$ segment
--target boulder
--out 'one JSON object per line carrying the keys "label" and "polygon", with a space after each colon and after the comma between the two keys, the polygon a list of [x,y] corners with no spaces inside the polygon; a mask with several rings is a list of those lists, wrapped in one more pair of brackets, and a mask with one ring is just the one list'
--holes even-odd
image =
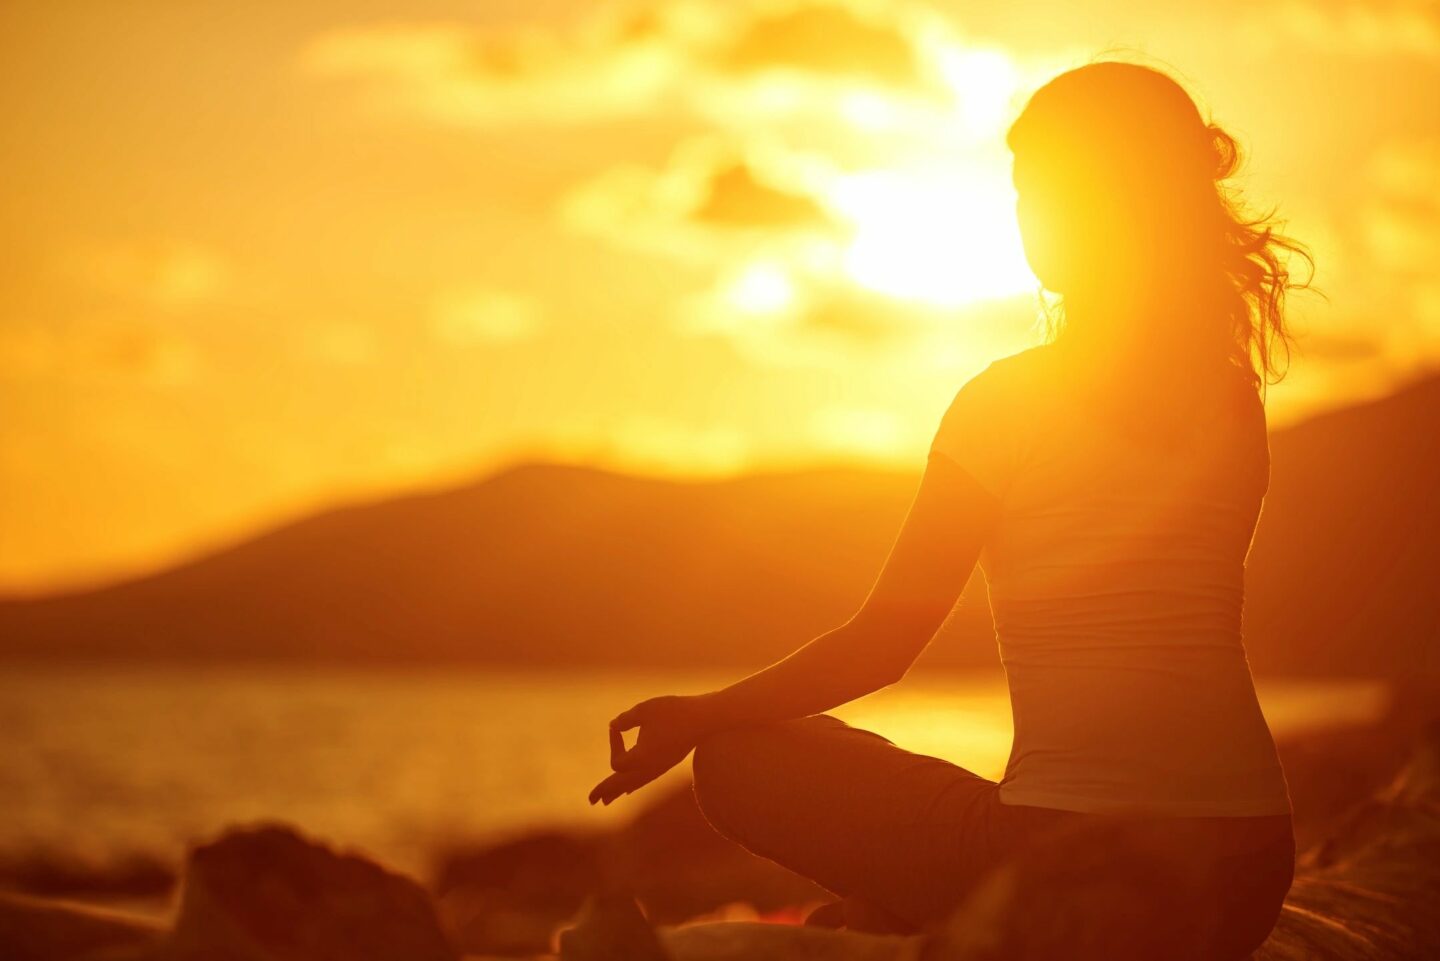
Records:
{"label": "boulder", "polygon": [[691,785],[686,783],[658,797],[615,834],[606,856],[607,878],[615,888],[633,892],[653,923],[673,924],[701,916],[738,902],[746,903],[762,914],[829,899],[821,887],[768,860],[754,855],[716,832],[701,813]]}
{"label": "boulder", "polygon": [[8,961],[146,961],[153,956],[165,934],[165,928],[159,920],[107,909],[16,894],[0,894],[0,957]]}
{"label": "boulder", "polygon": [[78,901],[105,900],[162,900],[171,894],[177,881],[177,866],[155,856],[136,853],[113,861],[92,860],[76,852],[43,852],[0,864],[0,888],[43,898],[71,899]]}
{"label": "boulder", "polygon": [[1307,961],[1324,958],[1382,961],[1440,957],[1440,727],[1432,726],[1419,751],[1388,787],[1351,811],[1331,835],[1299,858],[1296,879],[1273,933],[1254,961]]}
{"label": "boulder", "polygon": [[688,782],[661,795],[613,833],[599,835],[543,830],[477,848],[452,852],[437,867],[435,887],[444,919],[463,951],[513,955],[541,953],[550,949],[556,929],[573,918],[588,895],[602,891],[624,891],[634,895],[653,924],[676,924],[742,903],[754,912],[769,913],[824,900],[825,893],[812,883],[767,860],[755,856],[717,834],[701,814]]}
{"label": "boulder", "polygon": [[534,954],[549,951],[556,928],[573,918],[589,895],[603,888],[602,840],[598,837],[554,831],[541,831],[470,851],[454,852],[442,862],[434,882],[442,915],[464,951],[513,955]]}
{"label": "boulder", "polygon": [[456,961],[458,956],[441,927],[431,898],[417,883],[358,855],[337,853],[282,826],[267,826],[231,832],[191,853],[183,881],[177,921],[164,947],[165,961],[407,961]]}
{"label": "boulder", "polygon": [[670,955],[661,945],[659,937],[632,898],[627,895],[606,892],[589,897],[574,926],[560,933],[560,958],[564,961],[669,961]]}

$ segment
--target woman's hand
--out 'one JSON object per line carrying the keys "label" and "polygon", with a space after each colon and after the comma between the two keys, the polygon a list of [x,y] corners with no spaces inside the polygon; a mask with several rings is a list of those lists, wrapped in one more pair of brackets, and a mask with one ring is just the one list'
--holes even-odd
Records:
{"label": "woman's hand", "polygon": [[[615,717],[609,725],[611,775],[597,785],[589,795],[589,803],[603,802],[606,806],[620,796],[631,793],[654,780],[682,761],[709,730],[704,698],[695,696],[664,696],[644,701]],[[639,727],[635,746],[626,750],[622,732]]]}

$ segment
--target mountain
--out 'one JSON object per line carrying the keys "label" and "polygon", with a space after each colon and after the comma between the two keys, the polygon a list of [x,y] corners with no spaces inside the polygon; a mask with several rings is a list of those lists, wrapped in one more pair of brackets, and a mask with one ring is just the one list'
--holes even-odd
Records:
{"label": "mountain", "polygon": [[[0,603],[0,654],[16,657],[452,663],[549,666],[758,666],[846,618],[863,598],[904,515],[916,476],[854,470],[817,470],[712,481],[679,481],[627,476],[576,466],[528,465],[507,470],[468,486],[325,512],[168,571],[106,588],[68,595]],[[1248,569],[1247,644],[1257,673],[1440,675],[1440,510],[1440,377],[1432,377],[1377,401],[1326,414],[1271,435],[1272,482]],[[998,665],[981,583],[965,600],[926,658],[932,664],[965,669]]]}
{"label": "mountain", "polygon": [[1275,668],[1301,672],[1440,676],[1440,376],[1430,376],[1378,401],[1333,411],[1271,435],[1272,481],[1248,564],[1246,641],[1256,670]]}
{"label": "mountain", "polygon": [[583,467],[532,464],[505,471],[471,486],[323,513],[173,570],[93,592],[0,605],[0,634],[6,652],[228,659],[448,660],[555,665],[652,663],[682,665],[752,660],[838,623],[862,599],[909,501],[915,478],[859,471],[820,471],[709,482],[682,482],[614,474]]}

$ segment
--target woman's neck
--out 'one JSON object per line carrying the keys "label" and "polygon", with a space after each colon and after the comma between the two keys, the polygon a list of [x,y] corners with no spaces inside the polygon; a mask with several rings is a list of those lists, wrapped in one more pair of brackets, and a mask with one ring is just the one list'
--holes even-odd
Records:
{"label": "woman's neck", "polygon": [[1136,290],[1121,297],[1076,297],[1067,294],[1065,301],[1065,325],[1055,343],[1062,366],[1061,375],[1075,393],[1076,399],[1124,428],[1127,433],[1173,440],[1183,439],[1219,383],[1213,375],[1224,365],[1208,364],[1192,345],[1187,346],[1174,325],[1185,321],[1175,313],[1188,307]]}
{"label": "woman's neck", "polygon": [[1067,293],[1064,298],[1065,328],[1063,337],[1069,350],[1078,358],[1103,368],[1127,366],[1131,359],[1150,353],[1146,348],[1167,320],[1165,301],[1162,296],[1138,286],[1121,287],[1108,288],[1101,294],[1083,291]]}

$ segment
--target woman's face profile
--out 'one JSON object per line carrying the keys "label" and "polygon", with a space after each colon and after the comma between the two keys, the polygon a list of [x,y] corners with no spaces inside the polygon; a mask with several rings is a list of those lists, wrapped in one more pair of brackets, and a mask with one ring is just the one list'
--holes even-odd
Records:
{"label": "woman's face profile", "polygon": [[1067,267],[1063,253],[1061,203],[1052,186],[1048,189],[1036,172],[1034,164],[1024,152],[1017,152],[1013,159],[1012,177],[1016,193],[1016,213],[1025,255],[1031,269],[1046,289],[1060,293],[1067,288]]}
{"label": "woman's face profile", "polygon": [[1081,162],[1074,153],[1055,151],[1040,156],[1036,150],[1020,149],[1013,155],[1012,178],[1016,193],[1016,213],[1026,260],[1045,289],[1066,295],[1105,288],[1122,281],[1125,274],[1134,270],[1135,218],[1126,214],[1120,185],[1109,182],[1098,165]]}

